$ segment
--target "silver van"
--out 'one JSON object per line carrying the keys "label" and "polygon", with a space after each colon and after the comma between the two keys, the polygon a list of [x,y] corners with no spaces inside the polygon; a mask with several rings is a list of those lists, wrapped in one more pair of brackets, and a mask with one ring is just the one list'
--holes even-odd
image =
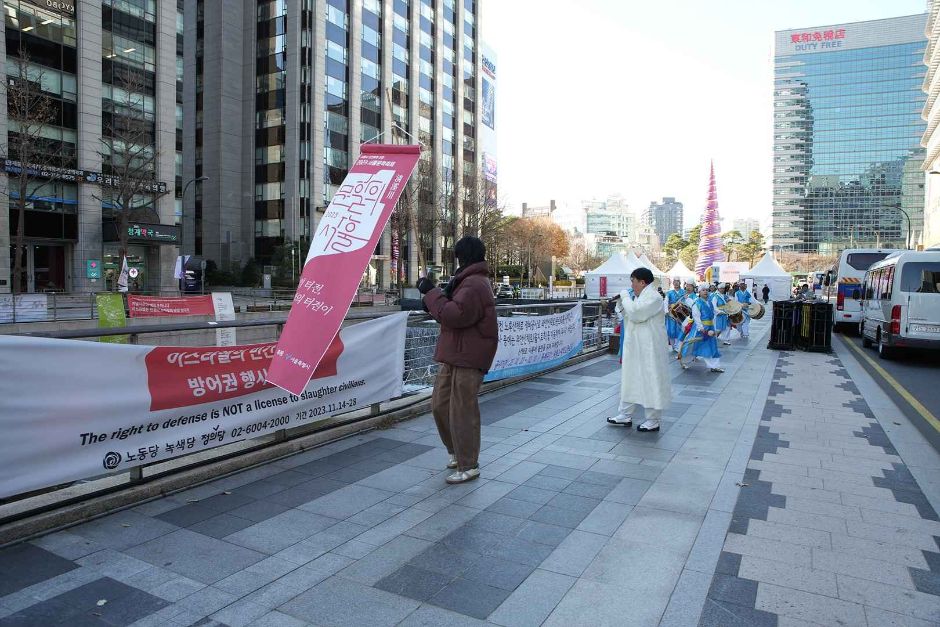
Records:
{"label": "silver van", "polygon": [[877,345],[880,358],[891,358],[899,349],[912,348],[922,348],[940,350],[940,251],[901,251],[890,255],[870,267],[866,273],[862,287],[862,310],[861,333],[864,346]]}

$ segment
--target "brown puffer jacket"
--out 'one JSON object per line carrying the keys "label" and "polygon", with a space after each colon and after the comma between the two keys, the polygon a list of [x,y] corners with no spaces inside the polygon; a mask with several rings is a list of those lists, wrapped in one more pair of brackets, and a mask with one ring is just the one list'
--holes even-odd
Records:
{"label": "brown puffer jacket", "polygon": [[424,303],[431,316],[441,324],[441,332],[436,346],[435,361],[457,367],[474,368],[486,372],[492,364],[497,349],[498,335],[495,302],[486,262],[480,262],[459,270],[452,281],[449,298],[440,288],[431,289],[424,297]]}

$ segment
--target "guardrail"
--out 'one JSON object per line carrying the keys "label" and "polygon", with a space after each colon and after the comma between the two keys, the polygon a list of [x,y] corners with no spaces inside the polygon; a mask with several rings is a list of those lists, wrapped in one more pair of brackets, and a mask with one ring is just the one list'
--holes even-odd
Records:
{"label": "guardrail", "polygon": [[[96,295],[104,292],[77,293],[57,292],[18,294],[14,299],[13,294],[0,294],[0,324],[35,322],[49,322],[97,319]],[[296,291],[279,289],[243,289],[220,287],[214,291],[226,291],[231,293],[237,311],[246,312],[285,311],[290,309]],[[396,304],[399,298],[397,292],[377,291],[369,289],[360,289],[352,300],[351,307],[384,306]],[[181,297],[199,295],[177,290],[158,290],[154,291],[134,291],[130,294],[144,296]]]}
{"label": "guardrail", "polygon": [[[438,369],[433,357],[440,326],[424,312],[410,312],[406,330],[404,392],[400,397],[372,405],[367,409],[333,415],[315,424],[279,431],[272,434],[150,464],[140,465],[116,474],[104,474],[97,477],[67,485],[15,496],[0,502],[0,524],[6,523],[126,488],[130,485],[250,452],[287,440],[347,427],[356,423],[375,418],[385,411],[399,411],[428,399]],[[272,327],[272,342],[279,336],[285,323],[284,319],[219,322],[188,322],[134,325],[108,329],[87,329],[18,333],[24,336],[87,340],[116,335],[127,335],[131,343],[137,343],[142,335],[228,328]],[[541,304],[497,305],[497,316],[547,315],[567,310],[574,305],[582,308],[582,355],[605,350],[607,329],[602,325],[607,318],[603,304],[596,301],[557,301]],[[348,313],[344,326],[388,315],[392,312]],[[499,387],[530,376],[495,382]],[[62,492],[61,498],[51,498],[49,492]]]}

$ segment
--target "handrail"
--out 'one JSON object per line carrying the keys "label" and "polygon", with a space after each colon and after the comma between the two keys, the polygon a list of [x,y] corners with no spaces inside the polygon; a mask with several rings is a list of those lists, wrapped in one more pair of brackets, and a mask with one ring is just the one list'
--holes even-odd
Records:
{"label": "handrail", "polygon": [[[189,322],[135,325],[120,327],[12,333],[6,335],[66,339],[76,339],[106,337],[121,335],[135,335],[184,331],[201,331],[225,328],[244,328],[286,325],[286,319],[264,319],[262,320],[228,321],[193,321]],[[585,301],[569,300],[560,300],[542,304],[496,305],[497,311],[516,311],[522,309],[534,309],[553,308],[569,304],[577,304]],[[358,321],[374,319],[398,313],[393,311],[366,313],[348,313],[343,321]],[[431,318],[427,313],[419,311],[408,311],[409,315],[419,319],[430,320]],[[587,301],[592,304],[597,301]]]}

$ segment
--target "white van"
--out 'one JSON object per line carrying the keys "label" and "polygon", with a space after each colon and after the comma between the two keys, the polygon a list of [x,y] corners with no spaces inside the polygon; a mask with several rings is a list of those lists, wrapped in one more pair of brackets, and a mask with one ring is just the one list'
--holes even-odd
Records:
{"label": "white van", "polygon": [[833,312],[834,320],[834,330],[839,331],[846,328],[858,331],[861,320],[861,309],[862,281],[867,270],[874,264],[882,260],[891,254],[899,251],[892,249],[847,249],[842,251],[836,270],[836,275],[833,282],[837,287],[836,298],[836,305]]}
{"label": "white van", "polygon": [[882,358],[888,358],[900,348],[923,348],[940,350],[940,251],[902,251],[891,255],[871,267],[866,274],[863,282],[862,321],[861,332],[864,346],[869,347],[875,343]]}

